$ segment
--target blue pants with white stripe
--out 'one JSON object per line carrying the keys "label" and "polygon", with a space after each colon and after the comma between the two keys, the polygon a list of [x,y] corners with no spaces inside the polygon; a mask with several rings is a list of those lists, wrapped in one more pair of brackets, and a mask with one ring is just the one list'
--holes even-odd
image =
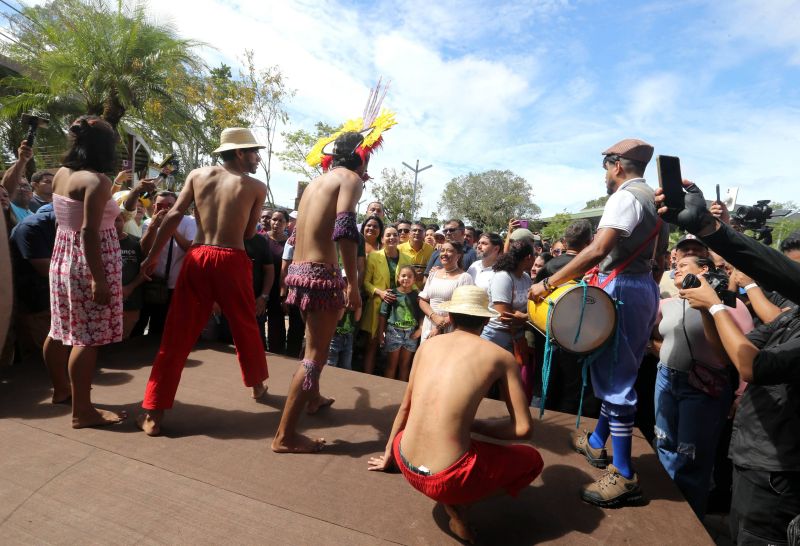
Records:
{"label": "blue pants with white stripe", "polygon": [[[659,302],[659,294],[658,287],[650,273],[635,275],[619,275],[604,288],[607,293],[621,302],[617,310],[617,335],[616,352],[614,343],[609,343],[598,358],[591,365],[591,377],[595,395],[602,400],[605,411],[612,417],[632,417],[623,421],[632,421],[636,411],[637,395],[634,386],[647,344],[650,338],[657,314]],[[605,279],[606,275],[600,275],[601,282]]]}

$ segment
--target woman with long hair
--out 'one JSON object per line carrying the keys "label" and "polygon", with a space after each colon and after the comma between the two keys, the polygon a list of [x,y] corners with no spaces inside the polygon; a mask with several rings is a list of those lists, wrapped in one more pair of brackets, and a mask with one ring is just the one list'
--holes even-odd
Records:
{"label": "woman with long hair", "polygon": [[[714,322],[709,313],[691,308],[686,300],[677,297],[661,300],[656,326],[651,343],[651,351],[660,358],[655,388],[656,432],[655,446],[659,460],[682,492],[697,516],[702,519],[705,514],[718,440],[731,406],[733,393],[737,386],[732,384],[729,372],[730,362],[722,346]],[[711,259],[688,255],[678,261],[674,281],[679,289],[687,275],[703,276],[716,271]],[[742,332],[747,334],[753,327],[752,318],[743,303],[737,299],[735,308],[728,309]]]}
{"label": "woman with long hair", "polygon": [[384,231],[384,224],[380,217],[373,215],[365,219],[361,226],[361,235],[363,236],[365,243],[365,250],[366,256],[375,251],[380,250]]}
{"label": "woman with long hair", "polygon": [[121,341],[123,334],[123,308],[121,276],[121,254],[114,223],[120,208],[112,199],[112,182],[105,174],[114,167],[116,134],[110,124],[96,116],[81,116],[68,128],[69,147],[53,180],[53,205],[57,222],[56,239],[50,265],[51,328],[44,346],[44,357],[54,386],[53,403],[72,403],[72,427],[79,428],[112,424],[124,419],[125,415],[95,408],[91,403],[90,394],[98,347]]}
{"label": "woman with long hair", "polygon": [[394,226],[387,226],[383,232],[382,248],[368,255],[363,287],[368,299],[364,300],[363,311],[360,328],[369,335],[365,349],[363,363],[364,372],[371,375],[374,371],[375,365],[375,355],[380,341],[377,336],[379,311],[381,302],[393,303],[396,299],[395,293],[397,274],[402,267],[411,264],[409,257],[398,250],[399,238],[397,230]]}
{"label": "woman with long hair", "polygon": [[273,211],[266,221],[265,234],[275,266],[275,276],[267,304],[267,338],[268,350],[273,353],[280,354],[286,354],[286,328],[285,319],[286,313],[280,296],[281,272],[282,257],[287,239],[286,230],[289,220],[289,214],[284,210],[278,209]]}
{"label": "woman with long hair", "polygon": [[475,285],[472,277],[462,269],[463,264],[464,248],[461,243],[447,241],[441,244],[440,257],[442,267],[431,272],[423,290],[419,295],[419,306],[425,317],[422,328],[421,343],[435,335],[452,331],[452,326],[447,312],[439,309],[442,303],[451,299],[453,292],[458,286],[467,285]]}
{"label": "woman with long hair", "polygon": [[481,337],[513,353],[513,340],[524,338],[524,327],[527,320],[528,291],[532,283],[529,273],[535,258],[532,246],[525,241],[511,241],[508,252],[499,256],[493,267],[494,275],[490,281],[488,293],[491,308],[500,315],[496,318],[492,318],[484,328]]}

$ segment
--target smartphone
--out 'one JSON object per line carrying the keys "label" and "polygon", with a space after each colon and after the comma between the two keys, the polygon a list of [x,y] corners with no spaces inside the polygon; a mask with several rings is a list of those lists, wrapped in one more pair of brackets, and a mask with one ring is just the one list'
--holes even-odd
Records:
{"label": "smartphone", "polygon": [[132,164],[130,160],[123,160],[122,162],[122,166],[123,170],[131,170],[132,166]]}
{"label": "smartphone", "polygon": [[684,209],[685,193],[683,186],[680,165],[679,157],[660,155],[656,157],[659,180],[659,184],[663,191],[665,198],[665,203],[668,208],[675,209]]}
{"label": "smartphone", "polygon": [[718,184],[716,184],[716,201],[717,203],[721,203],[720,192],[720,185]]}
{"label": "smartphone", "polygon": [[682,281],[682,288],[684,289],[697,288],[701,286],[700,280],[693,274],[687,273],[684,277]]}
{"label": "smartphone", "polygon": [[525,219],[521,219],[519,220],[518,220],[520,229],[521,228],[525,228],[526,230],[529,226],[529,220]]}

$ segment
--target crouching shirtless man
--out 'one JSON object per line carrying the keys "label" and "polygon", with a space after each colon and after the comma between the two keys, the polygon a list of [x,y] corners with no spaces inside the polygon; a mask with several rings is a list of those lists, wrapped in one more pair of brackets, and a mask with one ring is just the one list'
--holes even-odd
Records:
{"label": "crouching shirtless man", "polygon": [[153,247],[141,266],[147,275],[155,269],[161,252],[172,236],[190,205],[195,202],[197,230],[193,245],[185,256],[171,301],[159,351],[153,365],[142,406],[147,412],[137,418],[137,425],[151,436],[159,434],[165,409],[170,409],[173,405],[181,374],[189,353],[207,322],[215,302],[219,305],[230,325],[244,382],[256,399],[266,393],[267,363],[258,329],[252,287],[252,263],[244,248],[244,240],[253,237],[266,195],[266,185],[247,174],[256,172],[259,164],[259,149],[265,147],[258,144],[249,129],[229,128],[222,132],[221,145],[215,152],[221,155],[224,164],[196,169],[189,173],[179,197],[159,227]]}
{"label": "crouching shirtless man", "polygon": [[[450,528],[459,538],[472,542],[475,538],[467,520],[467,509],[470,504],[487,497],[504,493],[514,496],[542,473],[543,461],[537,450],[529,445],[503,445],[472,439],[471,432],[501,440],[529,439],[532,422],[518,366],[511,353],[479,337],[484,326],[496,313],[488,308],[489,302],[485,290],[475,286],[460,286],[454,291],[451,301],[444,304],[455,327],[454,332],[426,340],[417,351],[408,385],[390,434],[384,455],[369,459],[369,470],[385,471],[394,463],[413,487],[443,505],[450,518]],[[475,416],[480,403],[492,385],[499,379],[510,416],[504,419],[476,420]]]}
{"label": "crouching shirtless man", "polygon": [[[356,266],[356,257],[359,234],[356,227],[355,208],[361,195],[369,156],[358,151],[364,137],[357,132],[347,132],[338,137],[334,143],[332,167],[329,171],[312,181],[304,191],[298,210],[298,221],[291,242],[294,246],[293,264],[289,265],[285,283],[288,288],[286,303],[300,307],[306,326],[306,345],[304,359],[293,377],[278,430],[271,446],[273,451],[281,453],[306,453],[319,451],[324,444],[324,438],[312,439],[297,433],[296,429],[302,408],[312,414],[334,402],[320,394],[319,379],[322,368],[327,361],[329,346],[345,307],[353,309],[358,320],[361,304]],[[347,279],[342,278],[337,255],[338,246]]]}

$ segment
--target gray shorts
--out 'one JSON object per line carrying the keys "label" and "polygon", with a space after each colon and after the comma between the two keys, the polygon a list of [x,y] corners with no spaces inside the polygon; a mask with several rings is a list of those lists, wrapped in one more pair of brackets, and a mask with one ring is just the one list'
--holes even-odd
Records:
{"label": "gray shorts", "polygon": [[415,352],[419,343],[419,339],[411,339],[412,334],[416,331],[416,328],[404,329],[396,328],[387,324],[385,332],[385,338],[384,351],[388,353],[396,351],[403,348],[410,352]]}

